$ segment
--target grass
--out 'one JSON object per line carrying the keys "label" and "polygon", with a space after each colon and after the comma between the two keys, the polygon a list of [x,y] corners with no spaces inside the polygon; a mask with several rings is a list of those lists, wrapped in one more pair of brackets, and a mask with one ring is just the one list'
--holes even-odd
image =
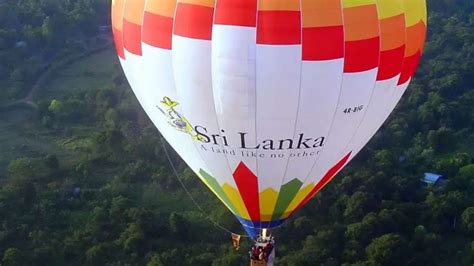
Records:
{"label": "grass", "polygon": [[0,113],[0,175],[6,172],[8,165],[11,161],[20,157],[32,157],[43,156],[49,154],[55,154],[66,159],[71,156],[55,143],[54,138],[37,130],[39,125],[36,123],[34,112],[29,109],[19,108],[12,108]]}
{"label": "grass", "polygon": [[[65,166],[73,164],[79,156],[86,156],[92,144],[91,135],[97,130],[92,127],[76,126],[68,126],[67,132],[50,131],[42,126],[33,109],[22,106],[3,109],[0,113],[0,176],[5,175],[9,162],[20,157],[33,157],[44,156],[48,154],[55,154]],[[82,90],[96,90],[103,86],[107,86],[119,71],[119,64],[113,49],[108,49],[76,62],[55,73],[52,77],[34,96],[35,102],[66,98]]]}
{"label": "grass", "polygon": [[113,49],[108,49],[91,56],[80,60],[55,73],[53,78],[42,87],[34,97],[35,101],[42,100],[62,99],[67,97],[80,91],[96,90],[101,87],[109,85],[111,81],[120,71],[118,60]]}

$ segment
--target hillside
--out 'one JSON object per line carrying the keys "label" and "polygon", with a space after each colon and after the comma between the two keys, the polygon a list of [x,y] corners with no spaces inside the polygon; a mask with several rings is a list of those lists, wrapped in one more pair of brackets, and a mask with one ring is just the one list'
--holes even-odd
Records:
{"label": "hillside", "polygon": [[[235,232],[244,233],[233,216],[195,176],[175,153],[171,154],[173,164],[177,166],[180,178],[205,213],[196,208],[173,173],[162,145],[161,136],[143,112],[124,77],[112,47],[108,26],[108,1],[73,0],[17,1],[7,0],[0,3],[0,264],[7,265],[248,265],[248,243],[245,239],[239,252],[232,249],[229,234],[214,225],[210,219]],[[474,92],[474,3],[463,0],[429,0],[429,35],[423,58],[415,79],[393,114],[367,146],[329,185],[284,225],[273,231],[278,240],[277,265],[472,265],[474,261]],[[450,181],[444,186],[425,186],[420,180],[425,172],[441,173]]]}

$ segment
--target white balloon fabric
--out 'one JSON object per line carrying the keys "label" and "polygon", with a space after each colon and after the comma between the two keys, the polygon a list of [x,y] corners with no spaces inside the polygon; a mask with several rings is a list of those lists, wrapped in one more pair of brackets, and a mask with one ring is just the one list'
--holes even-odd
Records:
{"label": "white balloon fabric", "polygon": [[143,108],[164,137],[190,167],[239,220],[252,237],[259,229],[276,227],[310,199],[340,171],[366,144],[387,118],[407,88],[418,64],[424,44],[426,29],[426,0],[146,0],[113,0],[112,5],[112,22],[118,57],[131,86]]}

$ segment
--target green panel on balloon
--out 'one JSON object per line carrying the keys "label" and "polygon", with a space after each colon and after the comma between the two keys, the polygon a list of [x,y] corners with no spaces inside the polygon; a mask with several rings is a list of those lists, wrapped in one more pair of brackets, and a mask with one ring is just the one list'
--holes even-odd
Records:
{"label": "green panel on balloon", "polygon": [[298,179],[295,178],[286,184],[281,187],[280,191],[272,218],[272,220],[278,220],[282,215],[298,192],[301,187],[303,183]]}
{"label": "green panel on balloon", "polygon": [[200,173],[203,178],[205,179],[206,183],[215,194],[217,194],[221,201],[222,201],[229,207],[232,212],[232,213],[236,214],[238,213],[237,211],[225,193],[222,188],[217,181],[217,180],[204,171],[205,170],[200,169]]}

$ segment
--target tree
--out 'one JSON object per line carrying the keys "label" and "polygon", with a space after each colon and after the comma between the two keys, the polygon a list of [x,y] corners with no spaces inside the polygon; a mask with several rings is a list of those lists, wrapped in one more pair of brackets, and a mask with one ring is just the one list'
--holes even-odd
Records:
{"label": "tree", "polygon": [[361,222],[354,223],[348,225],[345,233],[346,237],[352,240],[357,240],[358,242],[365,243],[371,239],[377,231],[377,218],[374,213],[370,213],[365,216]]}
{"label": "tree", "polygon": [[188,228],[186,219],[177,213],[174,212],[170,214],[169,219],[169,228],[172,235],[177,237],[181,239],[187,239],[188,235]]}
{"label": "tree", "polygon": [[370,262],[374,265],[402,265],[405,258],[407,258],[406,242],[400,235],[396,234],[386,234],[374,239],[371,243],[366,249],[366,254],[369,262]]}
{"label": "tree", "polygon": [[375,152],[374,157],[377,167],[383,171],[388,172],[392,170],[395,162],[395,158],[392,152],[388,150],[379,150]]}
{"label": "tree", "polygon": [[117,247],[114,246],[108,243],[101,243],[99,244],[93,245],[88,249],[86,250],[85,255],[86,260],[89,264],[96,265],[104,265],[107,263],[111,263],[111,258],[114,258],[117,254]]}
{"label": "tree", "polygon": [[62,111],[64,107],[64,103],[61,101],[54,99],[53,99],[50,104],[48,108],[49,111],[55,114],[59,114]]}
{"label": "tree", "polygon": [[147,263],[146,266],[162,266],[165,265],[161,262],[160,257],[158,254],[153,254]]}
{"label": "tree", "polygon": [[474,178],[474,164],[470,164],[463,167],[459,170],[459,174],[461,177],[470,178]]}
{"label": "tree", "polygon": [[46,165],[51,169],[49,170],[55,171],[59,169],[59,161],[56,155],[50,155],[52,154],[45,156],[45,161]]}
{"label": "tree", "polygon": [[248,261],[248,260],[236,254],[235,252],[231,251],[232,252],[228,252],[221,257],[217,259],[212,262],[212,266],[217,266],[224,265],[235,266],[244,265],[249,262]]}
{"label": "tree", "polygon": [[109,128],[113,128],[111,129],[117,128],[119,119],[119,113],[114,108],[110,108],[106,111],[105,116],[105,125]]}
{"label": "tree", "polygon": [[474,235],[474,207],[469,207],[463,211],[461,218],[462,218],[462,223],[465,228],[467,232]]}
{"label": "tree", "polygon": [[431,214],[438,219],[441,218],[452,219],[456,216],[460,214],[465,207],[466,201],[466,196],[463,192],[459,191],[449,191],[448,193],[444,194],[438,196],[431,192],[426,198],[426,202],[431,209]]}
{"label": "tree", "polygon": [[348,200],[346,208],[344,212],[344,216],[347,217],[357,219],[357,218],[362,216],[367,208],[369,204],[369,199],[366,193],[360,191],[356,191]]}
{"label": "tree", "polygon": [[15,248],[9,248],[5,250],[2,261],[5,266],[10,266],[25,265],[25,262],[24,257],[19,249]]}
{"label": "tree", "polygon": [[8,177],[12,179],[28,179],[32,180],[48,176],[50,172],[43,160],[38,159],[29,157],[21,157],[10,162],[8,169]]}
{"label": "tree", "polygon": [[119,240],[118,241],[124,250],[129,251],[138,251],[139,249],[140,244],[144,241],[144,233],[142,229],[139,225],[135,223],[131,223],[127,228],[121,235]]}
{"label": "tree", "polygon": [[24,157],[11,161],[8,167],[8,177],[6,186],[7,190],[12,193],[13,198],[15,201],[20,200],[17,204],[22,204],[18,206],[23,206],[27,208],[30,208],[34,202],[36,197],[36,193],[35,182],[49,175],[50,171],[47,167],[43,160],[32,158]]}
{"label": "tree", "polygon": [[436,130],[431,130],[428,134],[428,141],[431,146],[432,147],[437,151],[442,151],[440,152],[447,151],[451,149],[452,149],[453,139],[453,130],[445,127],[442,127]]}

